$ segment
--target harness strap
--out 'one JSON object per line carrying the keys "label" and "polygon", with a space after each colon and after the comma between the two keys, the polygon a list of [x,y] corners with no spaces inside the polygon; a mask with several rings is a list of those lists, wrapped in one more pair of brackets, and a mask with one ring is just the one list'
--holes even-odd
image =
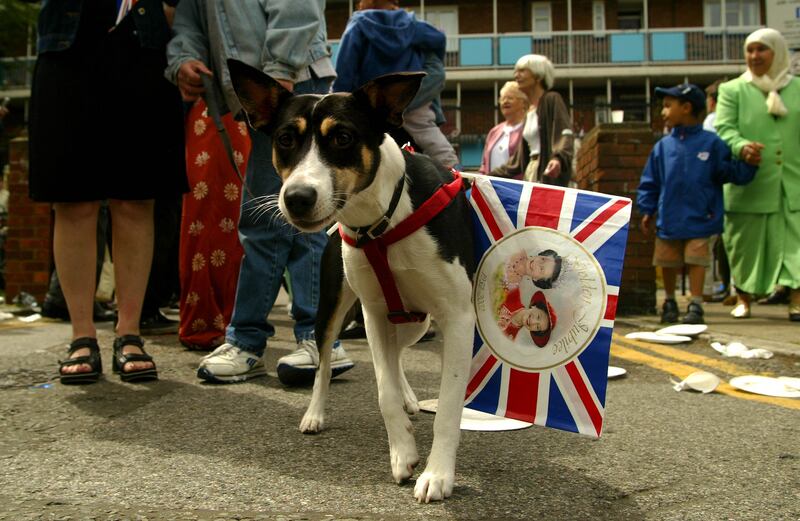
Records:
{"label": "harness strap", "polygon": [[339,224],[339,232],[344,242],[351,246],[363,249],[381,287],[389,311],[387,318],[392,324],[399,324],[425,321],[427,313],[406,310],[403,303],[388,261],[388,246],[403,239],[422,227],[449,205],[462,188],[463,184],[463,179],[457,171],[453,170],[454,180],[446,185],[442,185],[431,197],[409,216],[396,226],[382,235],[366,241],[356,241],[345,233],[343,225]]}

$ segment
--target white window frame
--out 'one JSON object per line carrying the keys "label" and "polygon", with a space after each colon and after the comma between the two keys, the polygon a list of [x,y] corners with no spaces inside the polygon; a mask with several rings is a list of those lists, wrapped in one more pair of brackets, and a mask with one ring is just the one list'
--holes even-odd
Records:
{"label": "white window frame", "polygon": [[[735,24],[726,24],[726,27],[752,27],[761,25],[761,16],[760,5],[758,0],[726,0],[725,12],[722,11],[721,0],[704,0],[704,26],[707,28],[721,28],[723,20],[727,20],[727,14],[733,12],[731,8],[734,1],[737,5],[735,13],[737,20]],[[711,7],[716,5],[720,12],[720,25],[711,25]],[[753,16],[752,23],[747,25],[743,24],[745,10],[750,10]]]}
{"label": "white window frame", "polygon": [[604,32],[606,29],[606,23],[605,0],[594,0],[592,8],[592,21],[593,31],[598,32]]}
{"label": "white window frame", "polygon": [[[548,37],[553,31],[552,27],[553,23],[552,8],[552,2],[533,2],[531,5],[531,31],[535,39],[543,35]],[[547,13],[548,30],[543,33],[536,33],[536,22],[537,18],[536,13],[537,9],[547,8]]]}
{"label": "white window frame", "polygon": [[[424,16],[425,20],[444,32],[446,36],[446,52],[459,52],[459,14],[457,5],[433,6],[425,5]],[[445,27],[431,21],[431,18],[435,18],[442,13],[453,14],[455,23],[454,32]],[[429,16],[433,13],[433,17]]]}

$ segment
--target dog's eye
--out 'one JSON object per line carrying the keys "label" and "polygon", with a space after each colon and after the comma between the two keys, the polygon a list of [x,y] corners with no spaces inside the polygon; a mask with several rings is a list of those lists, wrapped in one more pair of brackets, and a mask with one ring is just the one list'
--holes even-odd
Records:
{"label": "dog's eye", "polygon": [[344,148],[351,145],[353,141],[353,135],[346,131],[338,131],[333,137],[333,141],[336,147]]}
{"label": "dog's eye", "polygon": [[295,140],[293,134],[289,132],[284,132],[277,136],[276,140],[278,144],[281,148],[291,148],[295,145]]}

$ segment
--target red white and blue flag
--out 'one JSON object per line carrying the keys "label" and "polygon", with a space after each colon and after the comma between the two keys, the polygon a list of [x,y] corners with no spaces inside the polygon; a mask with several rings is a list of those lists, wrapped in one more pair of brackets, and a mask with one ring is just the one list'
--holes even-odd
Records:
{"label": "red white and blue flag", "polygon": [[[543,426],[600,437],[604,417],[609,355],[631,210],[631,199],[591,192],[482,176],[476,176],[469,196],[476,239],[476,259],[482,259],[475,280],[474,297],[478,322],[475,332],[471,373],[465,400],[466,407]],[[515,306],[509,305],[508,261],[517,250],[531,258],[543,250],[557,251],[563,259],[562,273],[551,288],[543,290],[531,286],[538,297],[517,297]],[[510,331],[497,326],[498,302],[512,310],[544,298],[549,305],[549,325],[546,341],[521,327]]]}

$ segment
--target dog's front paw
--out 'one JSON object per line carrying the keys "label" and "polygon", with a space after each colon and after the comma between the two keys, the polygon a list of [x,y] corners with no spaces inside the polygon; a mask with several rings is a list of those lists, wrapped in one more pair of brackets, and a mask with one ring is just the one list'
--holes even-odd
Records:
{"label": "dog's front paw", "polygon": [[414,490],[414,497],[419,502],[441,501],[448,497],[452,494],[454,483],[454,475],[451,473],[438,473],[426,470],[418,477]]}
{"label": "dog's front paw", "polygon": [[409,451],[390,450],[392,473],[394,480],[399,484],[409,479],[413,474],[415,468],[419,462],[419,457],[415,448]]}
{"label": "dog's front paw", "polygon": [[324,419],[324,415],[306,412],[300,423],[300,432],[307,434],[313,434],[321,432],[325,428]]}

